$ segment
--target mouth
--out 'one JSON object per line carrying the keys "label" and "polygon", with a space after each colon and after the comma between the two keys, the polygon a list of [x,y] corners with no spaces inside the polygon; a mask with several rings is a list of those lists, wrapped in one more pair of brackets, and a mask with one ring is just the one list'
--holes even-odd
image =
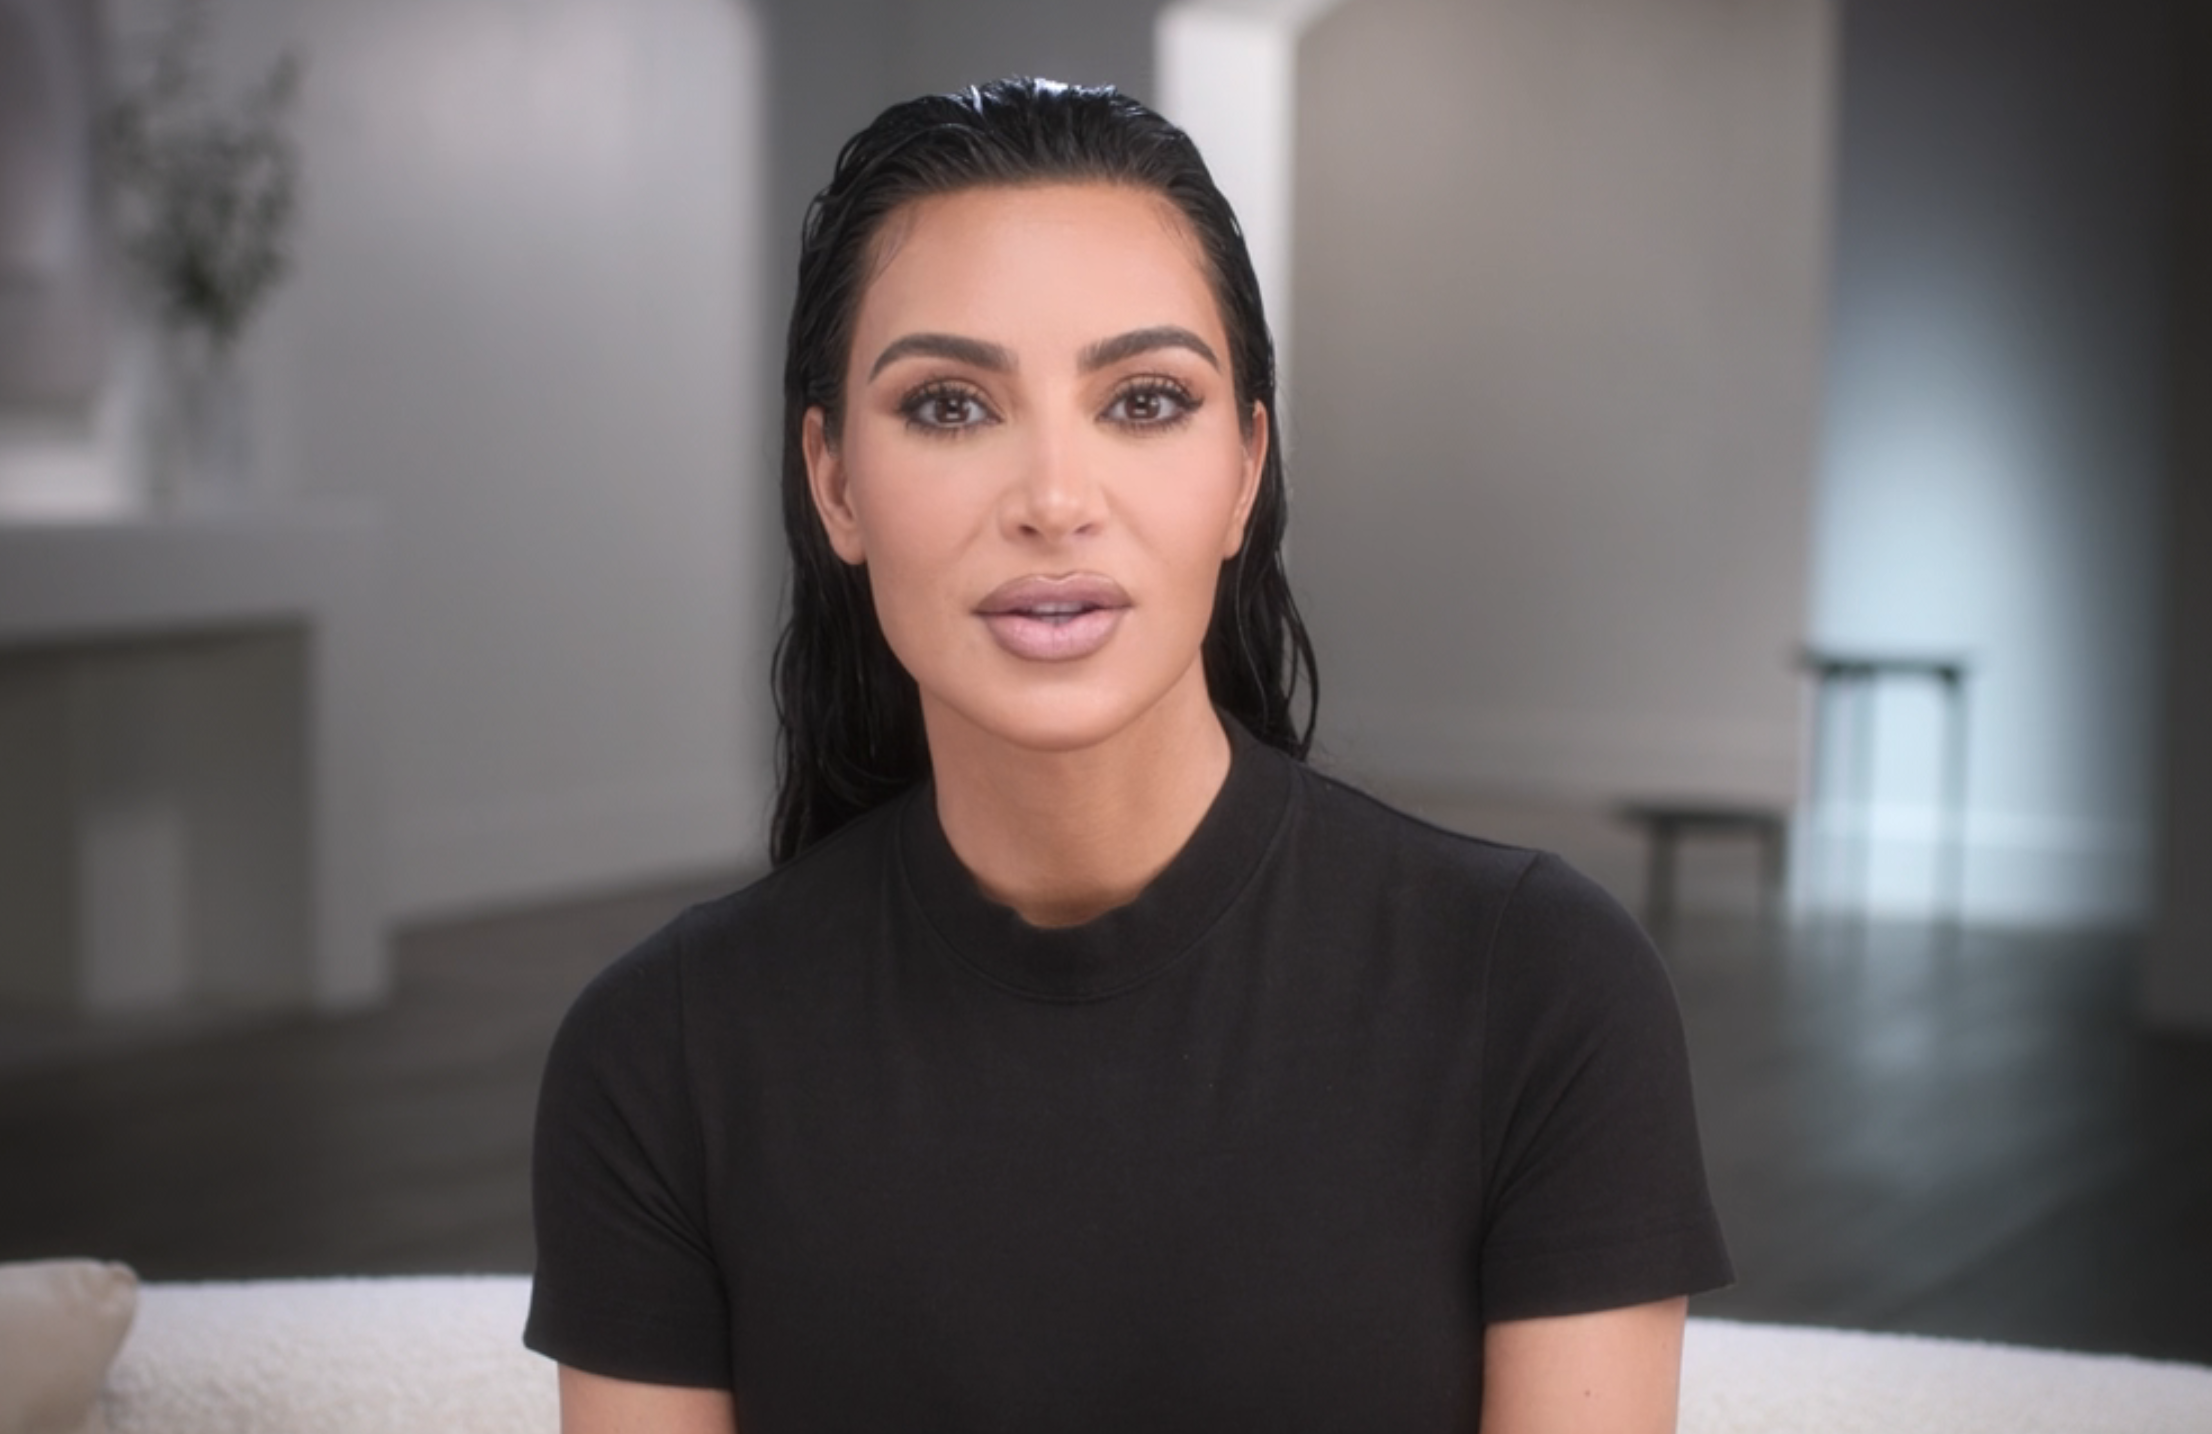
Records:
{"label": "mouth", "polygon": [[977,606],[978,614],[985,617],[1014,616],[1045,622],[1067,622],[1092,612],[1127,608],[1131,604],[1128,595],[1114,579],[1091,572],[1056,576],[1028,575],[1000,585]]}
{"label": "mouth", "polygon": [[1002,584],[975,609],[1001,647],[1017,658],[1035,661],[1064,661],[1087,656],[1104,646],[1118,628],[1122,614],[1132,606],[1129,596],[1113,579],[1099,574],[1082,573],[1058,576],[1030,575]]}
{"label": "mouth", "polygon": [[1015,616],[1054,625],[1061,625],[1092,612],[1107,610],[1105,606],[1085,603],[1041,603],[1033,605],[1018,607],[987,613],[986,616]]}

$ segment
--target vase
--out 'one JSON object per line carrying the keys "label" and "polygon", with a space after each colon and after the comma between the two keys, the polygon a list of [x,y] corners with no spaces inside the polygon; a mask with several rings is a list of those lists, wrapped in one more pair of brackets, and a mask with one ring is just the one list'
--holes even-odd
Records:
{"label": "vase", "polygon": [[234,508],[248,503],[252,492],[251,453],[246,384],[236,348],[197,327],[174,327],[163,332],[162,363],[163,401],[152,454],[152,498],[156,508],[176,512],[196,512]]}

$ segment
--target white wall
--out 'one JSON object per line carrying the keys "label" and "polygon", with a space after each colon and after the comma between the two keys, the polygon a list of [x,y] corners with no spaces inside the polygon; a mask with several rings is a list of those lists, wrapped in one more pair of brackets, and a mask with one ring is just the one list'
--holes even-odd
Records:
{"label": "white wall", "polygon": [[734,862],[757,850],[767,788],[757,675],[775,580],[753,558],[758,494],[769,480],[768,385],[745,340],[763,322],[755,279],[763,242],[749,197],[763,181],[759,40],[745,8],[731,0],[407,0],[367,7],[325,0],[312,11],[316,232],[295,302],[300,475],[311,491],[377,494],[391,514],[392,687],[388,721],[396,890],[402,910],[420,912]]}
{"label": "white wall", "polygon": [[1800,691],[1788,663],[1802,632],[1806,515],[1819,392],[1832,36],[1828,0],[1591,0],[1565,7],[1552,0],[1354,0],[1310,28],[1300,51],[1293,273],[1299,346],[1295,394],[1293,571],[1319,646],[1324,757],[1397,788],[1529,793],[1587,801],[1669,791],[1788,799],[1798,785]]}
{"label": "white wall", "polygon": [[[278,496],[369,501],[385,526],[385,751],[395,915],[413,917],[736,863],[759,851],[768,786],[761,674],[777,574],[759,560],[762,493],[772,471],[771,386],[751,339],[763,326],[764,41],[741,0],[223,0],[214,7],[223,68],[235,81],[293,42],[311,61],[300,122],[309,186],[299,271],[252,342],[254,419],[263,486]],[[132,0],[115,8],[125,43],[164,7]],[[87,433],[77,456],[120,462]]]}
{"label": "white wall", "polygon": [[[1279,411],[1291,381],[1291,258],[1298,39],[1305,24],[1326,5],[1307,3],[1270,7],[1188,0],[1162,9],[1154,25],[1159,94],[1153,104],[1197,143],[1213,178],[1237,214],[1256,275],[1275,348]],[[1278,443],[1286,433],[1283,411],[1272,415]]]}
{"label": "white wall", "polygon": [[[2145,915],[2153,754],[2160,465],[2164,44],[2157,1],[2040,0],[2006,7],[2001,21],[1976,0],[1855,0],[1845,7],[1839,206],[1827,424],[1817,507],[1811,633],[1847,648],[1963,650],[1973,657],[1967,914],[1978,919],[2038,922],[2134,921]],[[1922,911],[1929,897],[1938,710],[1931,694],[1900,691],[1881,710],[1872,884],[1876,907]]]}

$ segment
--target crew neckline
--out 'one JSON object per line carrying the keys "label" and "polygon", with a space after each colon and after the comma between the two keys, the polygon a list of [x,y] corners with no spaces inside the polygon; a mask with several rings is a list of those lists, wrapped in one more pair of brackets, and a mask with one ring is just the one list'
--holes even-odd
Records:
{"label": "crew neckline", "polygon": [[949,844],[938,819],[933,782],[924,782],[910,794],[897,826],[900,863],[908,893],[954,958],[995,985],[1037,1000],[1075,1002],[1104,999],[1138,987],[1173,966],[1227,911],[1273,844],[1288,807],[1296,761],[1252,737],[1234,718],[1221,716],[1231,744],[1231,763],[1221,788],[1182,849],[1132,900],[1074,927],[1039,927],[985,895]]}

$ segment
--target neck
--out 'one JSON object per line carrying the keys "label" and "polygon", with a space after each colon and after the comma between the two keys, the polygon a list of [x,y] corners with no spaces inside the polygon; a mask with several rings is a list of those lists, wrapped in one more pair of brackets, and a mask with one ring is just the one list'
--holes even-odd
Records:
{"label": "neck", "polygon": [[1135,898],[1186,844],[1225,781],[1230,763],[1230,742],[1200,683],[1195,684],[1195,702],[1177,693],[1102,743],[1071,750],[1024,748],[938,712],[926,713],[939,821],[954,852],[990,899],[1012,908],[1034,926],[1078,925]]}

